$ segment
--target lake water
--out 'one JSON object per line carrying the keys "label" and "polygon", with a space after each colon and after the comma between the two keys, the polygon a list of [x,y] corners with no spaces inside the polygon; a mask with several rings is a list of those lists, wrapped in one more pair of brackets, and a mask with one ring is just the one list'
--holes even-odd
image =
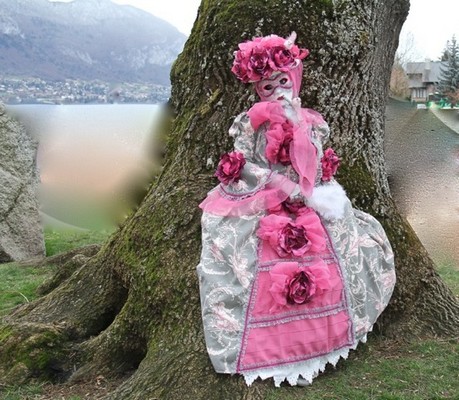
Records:
{"label": "lake water", "polygon": [[22,122],[26,128],[39,142],[38,161],[41,179],[40,192],[41,208],[45,224],[68,225],[81,228],[96,228],[112,225],[126,214],[131,206],[130,193],[134,186],[145,185],[151,170],[153,141],[155,122],[161,109],[158,105],[142,104],[138,105],[112,104],[108,105],[22,105],[6,106],[8,112]]}

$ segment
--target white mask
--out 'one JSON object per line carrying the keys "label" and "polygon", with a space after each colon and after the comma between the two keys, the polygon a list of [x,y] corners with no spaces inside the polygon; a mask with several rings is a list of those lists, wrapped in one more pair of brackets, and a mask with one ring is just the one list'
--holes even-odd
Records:
{"label": "white mask", "polygon": [[290,77],[287,73],[283,72],[272,77],[264,79],[256,83],[256,90],[259,96],[262,101],[281,101],[285,99],[290,102],[292,101],[293,97],[293,83]]}

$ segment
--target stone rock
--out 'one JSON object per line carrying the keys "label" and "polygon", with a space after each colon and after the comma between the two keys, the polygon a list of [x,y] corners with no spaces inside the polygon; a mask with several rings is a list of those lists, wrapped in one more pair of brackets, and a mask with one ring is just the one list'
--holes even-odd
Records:
{"label": "stone rock", "polygon": [[39,176],[36,159],[38,144],[27,132],[23,126],[8,115],[3,105],[0,103],[0,262],[18,261],[33,257],[44,257],[45,251],[43,230],[40,219],[39,211],[38,190]]}

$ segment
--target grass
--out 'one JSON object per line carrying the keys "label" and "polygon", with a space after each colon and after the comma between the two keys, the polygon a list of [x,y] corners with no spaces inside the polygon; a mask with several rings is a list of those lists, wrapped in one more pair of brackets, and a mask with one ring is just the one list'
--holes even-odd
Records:
{"label": "grass", "polygon": [[332,368],[327,368],[326,372],[318,377],[311,386],[306,388],[296,387],[286,387],[282,392],[275,389],[271,390],[267,400],[329,399],[358,400],[408,400],[459,399],[459,343],[455,341],[422,340],[411,343],[400,343],[372,338],[367,345],[359,346],[358,351],[352,353],[348,361],[340,361],[336,369]]}
{"label": "grass", "polygon": [[[23,400],[36,399],[40,397],[43,392],[43,385],[28,385],[12,388],[5,388],[3,393],[0,386],[0,400]],[[80,400],[78,399],[72,399],[75,400]]]}
{"label": "grass", "polygon": [[[348,361],[341,360],[336,368],[330,367],[308,387],[284,387],[280,389],[272,388],[267,395],[266,400],[439,400],[459,400],[459,344],[457,340],[417,340],[410,343],[389,341],[372,335],[368,344],[360,345],[357,351],[351,353]],[[34,299],[36,288],[54,272],[53,268],[48,266],[37,268],[25,267],[13,263],[0,265],[0,317],[18,305]],[[78,387],[55,386],[47,384],[32,384],[10,388],[0,388],[0,400],[83,400],[87,393],[93,393],[93,400],[100,397],[94,393],[103,388],[92,382],[92,386]],[[84,245],[101,242],[108,237],[109,232],[65,231],[46,229],[45,234],[47,254],[52,255]],[[455,294],[459,297],[459,269],[451,262],[445,261],[438,267],[438,272]]]}
{"label": "grass", "polygon": [[[272,389],[266,400],[396,400],[459,400],[459,343],[457,339],[445,340],[417,340],[410,343],[389,341],[372,336],[367,344],[360,345],[357,351],[351,352],[348,361],[341,360],[335,368],[331,367],[314,380],[313,384],[309,387],[285,387],[284,390]],[[444,261],[438,268],[439,274],[455,295],[459,297],[459,268],[451,261]]]}
{"label": "grass", "polygon": [[45,228],[45,239],[46,255],[50,256],[71,250],[75,248],[90,244],[101,243],[108,237],[111,232],[110,230],[97,231],[77,230],[58,230],[50,228]]}
{"label": "grass", "polygon": [[[17,306],[32,301],[37,297],[36,292],[37,288],[55,272],[55,266],[30,267],[15,263],[0,264],[0,318],[8,313]],[[60,230],[45,228],[45,239],[46,255],[50,256],[71,250],[88,244],[101,243],[107,239],[111,231]],[[57,399],[74,400],[81,400],[88,397],[71,394],[70,389],[60,390],[58,395],[52,393],[52,385],[46,384],[29,384],[15,387],[0,387],[0,400],[38,400],[42,399],[51,400]],[[84,388],[85,394],[101,388]]]}
{"label": "grass", "polygon": [[33,268],[34,267],[22,267],[15,263],[10,263],[6,264],[0,264],[0,317],[8,313],[17,306],[32,301],[36,296],[36,288],[52,275],[54,268],[49,266]]}
{"label": "grass", "polygon": [[[0,317],[6,314],[17,306],[31,301],[36,298],[36,289],[47,279],[52,276],[55,270],[53,266],[33,267],[23,266],[16,263],[8,263],[6,264],[0,264]],[[89,231],[55,230],[48,228],[45,231],[45,244],[47,257],[76,248],[84,245],[103,242],[108,236],[110,232],[106,231],[95,232]]]}
{"label": "grass", "polygon": [[442,263],[438,265],[437,270],[440,275],[444,281],[453,292],[457,296],[459,296],[459,266],[456,266],[453,261],[449,260]]}

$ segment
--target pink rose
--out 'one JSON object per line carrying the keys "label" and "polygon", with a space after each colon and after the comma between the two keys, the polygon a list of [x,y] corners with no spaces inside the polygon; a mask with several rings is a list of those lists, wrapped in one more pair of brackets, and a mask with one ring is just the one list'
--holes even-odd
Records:
{"label": "pink rose", "polygon": [[249,82],[249,79],[247,73],[247,69],[243,66],[245,65],[235,62],[234,62],[232,67],[231,70],[236,76],[238,79],[245,83]]}
{"label": "pink rose", "polygon": [[270,58],[268,52],[265,48],[260,46],[255,46],[250,55],[247,66],[249,79],[254,81],[269,77],[273,71],[269,63]]}
{"label": "pink rose", "polygon": [[322,181],[330,181],[334,175],[335,175],[340,164],[340,160],[332,148],[328,148],[324,153],[324,155],[321,160],[322,170]]}
{"label": "pink rose", "polygon": [[306,271],[300,271],[288,282],[287,289],[287,302],[290,304],[301,304],[305,303],[311,299],[315,295],[316,289],[315,281],[313,276],[308,274]]}
{"label": "pink rose", "polygon": [[308,302],[332,288],[330,281],[330,272],[328,267],[322,259],[317,257],[307,266],[302,266],[297,262],[281,262],[276,264],[269,272],[271,283],[269,291],[275,303],[269,311],[273,312],[282,307],[290,305],[300,305]]}
{"label": "pink rose", "polygon": [[238,78],[244,82],[256,82],[268,77],[275,71],[288,72],[296,62],[305,58],[310,52],[306,49],[301,48],[293,44],[294,39],[288,43],[285,39],[275,35],[270,35],[265,37],[260,37],[239,44],[239,50],[235,52],[235,59],[231,70]]}
{"label": "pink rose", "polygon": [[307,57],[309,54],[310,53],[308,49],[303,48],[299,48],[297,45],[293,45],[290,49],[290,53],[291,52],[293,58],[297,59],[301,59],[301,60]]}
{"label": "pink rose", "polygon": [[235,74],[237,78],[246,83],[249,81],[247,65],[248,61],[248,58],[242,50],[238,50],[235,54],[235,59],[233,63],[233,68],[232,66],[231,71]]}
{"label": "pink rose", "polygon": [[281,142],[278,154],[278,159],[281,164],[286,165],[291,164],[290,153],[290,147],[293,140],[293,129],[292,131],[293,126],[289,120],[287,123],[282,124],[282,126],[284,133],[282,142]]}
{"label": "pink rose", "polygon": [[267,36],[260,38],[255,39],[255,40],[260,39],[258,42],[262,44],[265,48],[270,48],[284,46],[285,42],[285,39],[276,35],[272,34]]}
{"label": "pink rose", "polygon": [[311,243],[303,226],[292,223],[288,223],[278,232],[278,241],[277,250],[278,254],[282,257],[292,255],[296,257],[300,257],[304,255],[311,247]]}
{"label": "pink rose", "polygon": [[289,71],[291,65],[294,64],[295,60],[290,51],[283,46],[278,46],[270,49],[270,64],[272,69],[281,71],[285,72]]}
{"label": "pink rose", "polygon": [[275,123],[271,124],[269,130],[266,132],[267,144],[265,152],[267,159],[273,164],[281,163],[288,166],[291,162],[290,155],[290,149],[293,138],[293,126],[292,121],[286,120],[282,123]]}
{"label": "pink rose", "polygon": [[326,248],[325,232],[319,218],[315,212],[309,208],[305,208],[294,220],[288,216],[272,214],[266,216],[260,220],[260,226],[256,234],[263,240],[266,240],[279,256],[283,258],[300,257],[307,253],[317,253],[322,251]]}
{"label": "pink rose", "polygon": [[242,170],[246,162],[243,154],[238,152],[230,152],[232,153],[227,153],[222,156],[217,168],[215,175],[219,180],[222,183],[227,185],[234,182],[238,182],[240,178]]}
{"label": "pink rose", "polygon": [[274,214],[287,217],[290,215],[300,216],[303,213],[308,211],[308,207],[306,206],[304,202],[301,198],[297,198],[293,199],[288,198],[288,199],[277,205],[271,208],[269,208],[268,213],[270,214]]}

